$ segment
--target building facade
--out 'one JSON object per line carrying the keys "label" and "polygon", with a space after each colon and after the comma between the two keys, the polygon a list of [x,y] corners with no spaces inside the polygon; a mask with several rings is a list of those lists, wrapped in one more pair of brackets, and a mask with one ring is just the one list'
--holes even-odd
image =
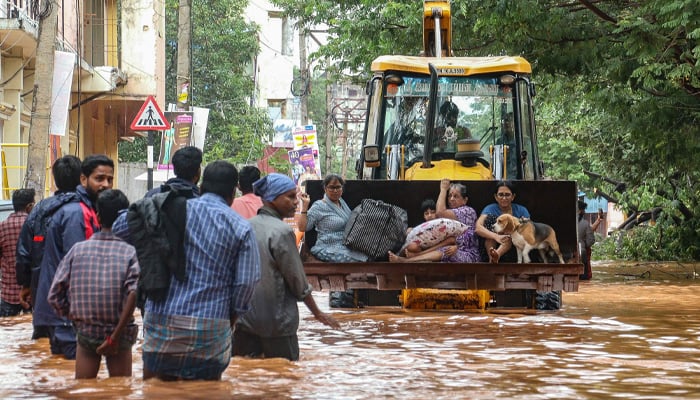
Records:
{"label": "building facade", "polygon": [[260,46],[260,51],[253,63],[251,73],[255,83],[255,90],[254,97],[252,102],[254,106],[267,109],[272,121],[280,119],[300,119],[299,108],[290,88],[294,77],[294,70],[299,67],[299,42],[298,33],[292,22],[284,16],[282,12],[268,1],[264,0],[250,0],[246,11],[246,18],[260,27],[258,38]]}
{"label": "building facade", "polygon": [[[27,158],[27,147],[36,88],[48,83],[36,81],[36,56],[40,21],[50,13],[49,6],[57,7],[56,56],[52,82],[53,89],[51,119],[52,125],[46,150],[48,168],[54,159],[66,154],[72,154],[81,158],[90,154],[105,154],[118,162],[117,143],[121,140],[129,140],[139,133],[130,130],[130,124],[149,95],[154,95],[160,105],[164,104],[165,88],[165,25],[164,0],[63,0],[59,2],[21,0],[0,0],[0,125],[0,144],[3,155],[2,181],[3,185],[2,198],[8,198],[12,190],[23,187]],[[47,173],[47,191],[51,189],[50,173]]]}

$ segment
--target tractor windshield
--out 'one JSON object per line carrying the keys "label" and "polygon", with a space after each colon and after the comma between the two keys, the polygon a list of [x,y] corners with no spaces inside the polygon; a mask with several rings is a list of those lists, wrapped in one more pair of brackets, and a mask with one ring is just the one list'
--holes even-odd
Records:
{"label": "tractor windshield", "polygon": [[[438,92],[434,134],[431,141],[433,160],[453,158],[457,150],[457,142],[461,139],[477,139],[480,143],[484,158],[488,160],[491,145],[507,144],[515,149],[516,138],[513,114],[513,107],[516,103],[513,93],[514,85],[503,85],[494,77],[448,77],[438,78]],[[390,146],[390,151],[402,152],[403,162],[407,167],[422,159],[426,144],[426,128],[430,82],[429,77],[403,76],[400,84],[390,83],[385,86],[383,101],[384,116],[383,123],[382,147]]]}

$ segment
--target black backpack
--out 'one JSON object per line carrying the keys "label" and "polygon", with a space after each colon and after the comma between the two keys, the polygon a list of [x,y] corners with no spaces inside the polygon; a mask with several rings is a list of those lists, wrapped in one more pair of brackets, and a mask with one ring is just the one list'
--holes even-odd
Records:
{"label": "black backpack", "polygon": [[183,282],[186,278],[185,270],[184,237],[186,214],[186,200],[194,197],[192,190],[179,190],[175,188],[165,187],[166,191],[142,199],[130,205],[127,214],[127,220],[131,241],[136,249],[141,269],[137,293],[137,304],[141,309],[147,297],[155,301],[164,301],[168,291],[171,276]]}

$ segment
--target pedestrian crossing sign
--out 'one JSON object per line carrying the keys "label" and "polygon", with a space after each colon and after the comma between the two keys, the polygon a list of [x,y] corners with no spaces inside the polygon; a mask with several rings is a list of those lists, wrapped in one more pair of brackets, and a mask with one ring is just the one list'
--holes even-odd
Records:
{"label": "pedestrian crossing sign", "polygon": [[165,130],[170,129],[170,124],[157,104],[156,100],[153,96],[149,96],[142,106],[139,112],[132,122],[130,126],[132,130]]}

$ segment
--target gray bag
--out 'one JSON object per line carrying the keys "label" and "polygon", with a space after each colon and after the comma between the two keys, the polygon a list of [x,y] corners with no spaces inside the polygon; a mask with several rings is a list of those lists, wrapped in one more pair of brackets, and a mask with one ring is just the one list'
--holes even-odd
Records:
{"label": "gray bag", "polygon": [[363,199],[360,204],[353,210],[345,228],[345,235],[344,244],[351,249],[359,251],[367,255],[373,260],[388,260],[388,251],[399,251],[406,239],[407,221],[407,214],[405,210],[397,206],[373,199]]}

